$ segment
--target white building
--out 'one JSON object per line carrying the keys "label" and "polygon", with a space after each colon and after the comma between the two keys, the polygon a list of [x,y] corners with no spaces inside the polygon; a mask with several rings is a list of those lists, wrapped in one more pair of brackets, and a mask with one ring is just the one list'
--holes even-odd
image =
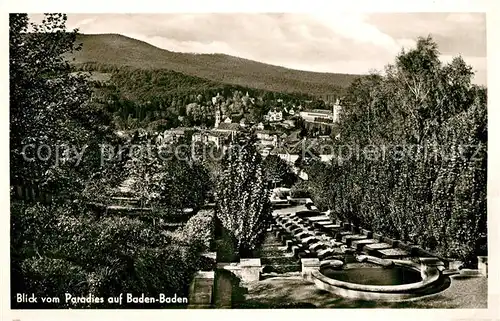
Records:
{"label": "white building", "polygon": [[212,97],[212,104],[215,105],[223,101],[223,97],[219,94],[221,93],[216,93],[218,94],[214,97]]}
{"label": "white building", "polygon": [[304,111],[300,112],[300,117],[306,121],[308,122],[312,122],[316,121],[317,118],[321,119],[332,120],[334,119],[333,112],[329,110],[326,110],[317,109],[309,111]]}
{"label": "white building", "polygon": [[279,111],[275,109],[274,110],[270,110],[267,115],[267,117],[266,117],[268,121],[273,122],[281,121],[283,119],[283,115],[282,111]]}
{"label": "white building", "polygon": [[230,124],[226,123],[221,123],[217,128],[210,130],[200,132],[192,134],[192,142],[199,142],[205,144],[209,143],[213,143],[218,149],[223,148],[228,145],[232,141],[239,130],[239,124],[233,123]]}
{"label": "white building", "polygon": [[286,162],[293,166],[299,157],[299,154],[292,154],[285,152],[281,152],[277,153],[278,156],[279,157]]}
{"label": "white building", "polygon": [[270,145],[276,147],[278,142],[278,136],[273,132],[262,130],[256,132],[256,135],[262,145],[266,145],[268,146]]}
{"label": "white building", "polygon": [[261,151],[261,156],[263,157],[267,157],[270,153],[272,149],[271,147],[264,147]]}
{"label": "white building", "polygon": [[160,145],[169,143],[179,141],[179,139],[185,136],[185,129],[183,128],[179,128],[175,129],[172,129],[166,130],[162,133],[159,134],[156,139],[156,143]]}

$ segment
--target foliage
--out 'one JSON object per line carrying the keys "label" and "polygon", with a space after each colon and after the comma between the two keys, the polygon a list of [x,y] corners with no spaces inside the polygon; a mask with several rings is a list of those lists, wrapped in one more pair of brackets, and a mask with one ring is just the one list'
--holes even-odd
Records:
{"label": "foliage", "polygon": [[75,63],[89,63],[105,65],[110,69],[116,69],[126,66],[143,69],[158,69],[171,70],[188,75],[208,79],[222,83],[286,93],[300,93],[320,95],[326,94],[330,95],[339,91],[350,83],[355,76],[348,74],[321,73],[293,70],[220,54],[198,54],[176,53],[161,49],[140,41],[116,34],[106,34],[102,35],[79,35],[78,39],[83,45],[83,50],[72,55],[75,59]]}
{"label": "foliage", "polygon": [[348,89],[343,101],[344,111],[341,116],[340,131],[341,135],[337,145],[338,157],[330,165],[315,165],[308,168],[309,185],[317,202],[323,206],[331,209],[334,215],[390,236],[421,245],[444,256],[451,256],[467,260],[477,254],[478,243],[486,236],[486,160],[487,128],[486,89],[471,84],[472,72],[460,56],[444,66],[439,60],[439,52],[433,38],[419,38],[416,48],[401,52],[396,58],[395,64],[387,66],[385,75],[374,74],[354,81]]}
{"label": "foliage", "polygon": [[309,183],[305,181],[298,181],[290,190],[290,197],[295,198],[307,198],[311,197],[312,193],[312,190]]}
{"label": "foliage", "polygon": [[296,182],[297,178],[288,163],[276,155],[269,155],[264,159],[263,166],[264,167],[267,180],[271,182],[276,182],[282,186],[289,187],[293,185]]}
{"label": "foliage", "polygon": [[[74,52],[80,49],[75,43],[76,31],[70,32],[65,31],[65,14],[48,14],[41,25],[30,24],[26,14],[11,14],[10,19],[9,47],[10,61],[10,137],[11,185],[24,186],[33,186],[53,195],[54,200],[70,197],[78,198],[79,193],[93,175],[108,176],[107,169],[100,164],[100,144],[117,142],[111,126],[111,120],[98,104],[91,102],[91,89],[86,75],[75,73],[63,54]],[[76,152],[83,153],[82,159],[77,157]],[[27,33],[29,26],[33,32]]]}
{"label": "foliage", "polygon": [[309,195],[305,197],[313,196],[315,205],[323,209],[330,208],[334,206],[333,200],[336,199],[334,193],[335,191],[333,182],[334,182],[336,172],[332,170],[331,166],[320,161],[315,161],[305,170],[308,174],[308,181],[304,181],[294,186],[293,189],[295,195]]}
{"label": "foliage", "polygon": [[269,193],[260,155],[255,148],[256,136],[243,133],[236,138],[236,144],[230,146],[223,160],[221,176],[216,187],[216,213],[223,227],[231,233],[235,241],[241,257],[247,255],[258,246],[261,241],[270,218],[271,210]]}
{"label": "foliage", "polygon": [[131,155],[130,160],[126,163],[127,172],[133,181],[132,188],[137,194],[137,196],[141,199],[143,206],[149,206],[161,209],[166,212],[177,213],[186,208],[198,208],[204,204],[207,194],[211,189],[211,183],[208,172],[202,164],[196,161],[189,160],[189,155],[183,155],[176,146],[158,146],[147,143],[135,145],[136,149]]}
{"label": "foliage", "polygon": [[[136,218],[118,217],[109,217],[98,219],[88,213],[65,209],[51,205],[38,205],[32,206],[18,204],[12,214],[14,222],[25,231],[22,238],[13,239],[13,254],[15,270],[12,288],[13,293],[35,293],[38,297],[50,295],[64,298],[64,293],[71,293],[75,296],[109,297],[128,292],[150,295],[167,294],[187,295],[187,287],[193,273],[200,267],[199,253],[204,249],[196,242],[176,239],[162,231],[160,227],[143,222]],[[106,303],[102,304],[78,305],[67,304],[63,302],[55,307],[113,307]],[[41,305],[37,307],[50,307],[50,305]]]}
{"label": "foliage", "polygon": [[109,65],[91,62],[77,65],[75,68],[86,74],[92,79],[97,75],[108,75],[109,79],[105,82],[94,80],[94,100],[99,102],[106,106],[105,110],[111,115],[117,126],[130,129],[141,127],[150,127],[151,122],[155,128],[158,121],[160,126],[166,129],[182,126],[204,126],[213,127],[215,120],[215,108],[211,98],[220,94],[222,98],[219,102],[223,115],[239,120],[244,116],[247,120],[255,122],[262,121],[265,114],[273,107],[286,108],[293,108],[300,104],[311,108],[321,102],[320,98],[306,94],[294,93],[274,92],[267,90],[227,84],[165,69],[156,69],[132,68],[128,66],[110,67]]}
{"label": "foliage", "polygon": [[[11,199],[11,290],[13,307],[20,308],[54,307],[59,308],[87,307],[87,305],[64,304],[64,293],[69,292],[76,296],[113,296],[128,292],[156,295],[160,293],[186,295],[191,276],[199,267],[199,252],[203,249],[197,244],[188,245],[172,239],[159,227],[132,217],[103,216],[90,211],[91,203],[104,203],[111,195],[112,189],[126,177],[125,165],[131,161],[129,150],[119,153],[115,150],[111,157],[102,160],[101,144],[115,146],[124,142],[114,134],[113,122],[102,103],[96,100],[87,75],[74,71],[65,58],[79,47],[75,45],[76,31],[68,32],[65,26],[66,16],[62,14],[47,14],[40,25],[30,24],[26,14],[10,14],[10,139],[11,189],[36,186],[41,192],[52,196],[52,202],[43,205],[35,199],[23,200]],[[186,193],[198,182],[203,185],[208,181],[198,166],[184,162],[171,167],[173,182],[158,181],[168,187],[175,199],[166,199],[170,204],[196,207],[203,202],[204,188],[195,186],[195,194]],[[30,305],[16,304],[15,293],[33,293],[39,297],[53,295],[63,299],[61,305]],[[36,148],[43,145],[52,149],[69,146],[69,154],[60,149],[59,157],[33,158],[30,162],[23,157],[23,148],[29,144]],[[73,157],[75,148],[84,151],[82,158]],[[183,181],[183,175],[189,175],[193,182]],[[32,149],[26,156],[35,156]],[[105,302],[97,307],[108,307]],[[34,31],[27,33],[29,27]]]}
{"label": "foliage", "polygon": [[201,244],[204,250],[209,250],[211,246],[214,239],[215,228],[214,224],[214,212],[211,210],[201,210],[189,219],[185,225],[181,229],[177,230],[174,236],[180,242],[185,242],[188,244],[192,244],[196,243]]}

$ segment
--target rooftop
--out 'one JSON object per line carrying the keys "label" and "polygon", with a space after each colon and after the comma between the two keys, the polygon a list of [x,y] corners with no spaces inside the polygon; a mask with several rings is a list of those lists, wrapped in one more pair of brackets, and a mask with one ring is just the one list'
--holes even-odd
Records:
{"label": "rooftop", "polygon": [[257,129],[256,134],[266,134],[273,135],[278,134],[274,131],[268,130],[258,130]]}
{"label": "rooftop", "polygon": [[217,131],[217,129],[215,129],[207,133],[211,136],[218,137],[228,137],[232,134],[228,131]]}
{"label": "rooftop", "polygon": [[332,111],[331,110],[319,109],[315,109],[311,110],[308,110],[303,112],[314,113],[318,113],[327,115],[332,114]]}
{"label": "rooftop", "polygon": [[237,131],[240,129],[240,125],[237,123],[222,123],[214,130],[224,130],[233,131]]}

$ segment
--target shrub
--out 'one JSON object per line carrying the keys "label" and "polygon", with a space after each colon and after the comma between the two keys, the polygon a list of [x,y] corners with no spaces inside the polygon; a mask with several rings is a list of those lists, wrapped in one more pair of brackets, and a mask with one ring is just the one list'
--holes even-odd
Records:
{"label": "shrub", "polygon": [[290,189],[290,197],[293,198],[309,198],[311,195],[310,191],[310,187],[307,183],[301,182],[296,184]]}
{"label": "shrub", "polygon": [[214,210],[201,210],[187,221],[186,225],[176,231],[173,235],[175,239],[181,242],[189,244],[196,243],[201,245],[204,250],[210,249],[214,238]]}
{"label": "shrub", "polygon": [[[16,204],[13,208],[13,221],[12,236],[14,240],[21,240],[23,235],[27,236],[25,242],[16,241],[12,259],[12,293],[34,293],[39,296],[56,295],[63,298],[65,292],[80,296],[94,295],[106,298],[128,292],[155,296],[161,293],[182,296],[187,295],[189,284],[193,274],[201,267],[200,252],[204,250],[204,242],[210,239],[208,235],[212,225],[210,217],[214,214],[202,213],[192,219],[184,232],[185,238],[177,238],[165,232],[159,227],[135,218],[125,217],[107,217],[99,219],[77,211],[61,210],[60,205],[43,206],[39,205],[31,206]],[[106,302],[102,304],[91,304],[92,307],[109,307]],[[86,305],[70,305],[74,308],[89,307]],[[51,306],[41,304],[38,308],[46,308]],[[57,304],[57,308],[69,307]]]}

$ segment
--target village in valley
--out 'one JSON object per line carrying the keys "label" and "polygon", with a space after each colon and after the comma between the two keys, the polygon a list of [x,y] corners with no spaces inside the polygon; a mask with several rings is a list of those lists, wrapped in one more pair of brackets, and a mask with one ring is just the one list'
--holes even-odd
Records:
{"label": "village in valley", "polygon": [[[214,111],[214,128],[208,128],[193,127],[193,128],[180,127],[159,132],[148,133],[145,129],[141,131],[140,135],[149,135],[153,142],[160,145],[179,142],[190,135],[192,144],[200,143],[210,145],[219,150],[223,150],[229,146],[237,133],[243,130],[253,130],[258,140],[258,150],[263,157],[270,155],[277,155],[285,161],[293,164],[299,157],[302,150],[295,147],[303,140],[308,140],[311,145],[318,144],[320,140],[322,144],[333,143],[332,133],[339,118],[341,107],[338,97],[334,102],[326,102],[324,109],[317,109],[307,110],[301,105],[292,104],[288,106],[284,105],[282,99],[277,99],[276,103],[282,105],[278,107],[273,107],[256,122],[250,122],[247,118],[248,114],[223,112],[221,107],[225,100],[219,93],[211,99]],[[248,92],[240,99],[244,107],[247,101],[254,102],[255,98],[249,97]],[[322,155],[324,159],[330,160],[333,156]],[[305,104],[312,102],[307,100]]]}

